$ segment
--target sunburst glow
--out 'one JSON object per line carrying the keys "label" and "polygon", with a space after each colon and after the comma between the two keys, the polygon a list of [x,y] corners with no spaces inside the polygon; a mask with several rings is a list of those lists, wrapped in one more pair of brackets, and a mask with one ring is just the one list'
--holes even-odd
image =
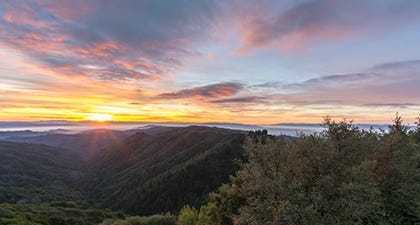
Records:
{"label": "sunburst glow", "polygon": [[92,115],[88,116],[88,120],[93,121],[99,122],[103,122],[112,121],[113,120],[113,116],[109,114],[90,114]]}

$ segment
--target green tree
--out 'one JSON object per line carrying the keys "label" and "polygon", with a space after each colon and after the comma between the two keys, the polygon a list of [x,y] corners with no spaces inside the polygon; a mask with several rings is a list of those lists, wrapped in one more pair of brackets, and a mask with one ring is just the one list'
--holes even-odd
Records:
{"label": "green tree", "polygon": [[209,195],[209,203],[201,207],[200,209],[198,225],[233,225],[233,215],[237,214],[240,207],[245,203],[245,199],[243,197],[239,192],[239,188],[236,179],[232,177],[232,184],[225,184],[220,187],[217,192],[214,192]]}
{"label": "green tree", "polygon": [[185,205],[180,211],[177,222],[177,225],[196,225],[198,221],[199,217],[199,213],[197,209],[188,205]]}
{"label": "green tree", "polygon": [[419,156],[420,146],[409,138],[408,128],[404,126],[401,117],[397,116],[388,133],[380,133],[360,130],[348,121],[336,122],[327,117],[324,124],[326,130],[319,134],[303,136],[287,141],[282,138],[271,138],[260,141],[254,137],[247,140],[245,148],[248,160],[233,179],[238,186],[238,195],[242,196],[245,200],[237,213],[229,213],[235,224],[260,224],[264,225],[285,224],[414,224],[420,221],[419,198],[420,189],[419,168]]}
{"label": "green tree", "polygon": [[415,130],[411,132],[411,136],[413,137],[414,141],[415,141],[420,144],[420,114],[416,119],[415,123],[416,127],[416,129]]}

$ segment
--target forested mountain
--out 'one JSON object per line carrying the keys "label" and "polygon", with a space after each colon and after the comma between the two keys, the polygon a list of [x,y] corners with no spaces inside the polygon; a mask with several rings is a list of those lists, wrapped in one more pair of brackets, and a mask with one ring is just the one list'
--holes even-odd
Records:
{"label": "forested mountain", "polygon": [[[10,142],[4,141],[0,142],[0,217],[5,216],[10,219],[0,221],[25,221],[30,224],[37,221],[55,221],[57,218],[46,212],[60,206],[56,213],[62,214],[66,221],[73,221],[75,213],[89,217],[93,209],[86,207],[106,207],[136,215],[145,215],[168,212],[176,214],[183,205],[190,204],[198,207],[207,201],[208,193],[215,190],[239,169],[239,163],[243,158],[243,145],[247,132],[207,127],[186,127],[182,128],[152,127],[147,129],[137,130],[135,134],[129,135],[133,130],[122,132],[103,130],[95,130],[77,134],[48,134],[36,136],[26,136],[26,141],[37,141],[67,147],[61,148],[41,144]],[[92,221],[101,220],[113,215],[99,211],[95,218],[79,224],[92,224]],[[86,158],[87,152],[82,150],[87,147],[88,141],[96,146],[95,153]],[[40,217],[33,215],[33,211],[45,211],[45,215]],[[13,136],[18,140],[24,140]],[[103,146],[99,150],[99,144]],[[18,204],[10,205],[4,203]]]}
{"label": "forested mountain", "polygon": [[64,149],[44,145],[28,143],[19,143],[0,141],[0,203],[4,202],[15,203],[44,202],[56,200],[67,200],[80,198],[79,192],[74,187],[79,175],[81,162],[80,155],[70,152]]}
{"label": "forested mountain", "polygon": [[246,135],[241,132],[225,129],[205,127],[188,127],[186,128],[176,128],[155,134],[138,133],[129,137],[120,143],[100,152],[94,156],[87,166],[87,174],[83,179],[83,188],[91,199],[101,203],[105,206],[123,210],[130,213],[145,215],[164,212],[176,212],[185,204],[200,205],[205,201],[208,193],[214,190],[227,180],[239,167],[236,161],[242,158],[243,154],[242,146]]}

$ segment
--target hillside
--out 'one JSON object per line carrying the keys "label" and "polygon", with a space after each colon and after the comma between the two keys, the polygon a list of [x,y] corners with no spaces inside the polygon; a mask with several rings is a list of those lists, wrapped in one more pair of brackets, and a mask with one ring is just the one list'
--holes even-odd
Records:
{"label": "hillside", "polygon": [[62,202],[53,202],[51,203],[23,204],[10,204],[6,203],[0,204],[0,224],[11,225],[41,225],[96,225],[107,219],[120,219],[125,218],[125,215],[119,212],[115,212],[104,209],[91,208],[86,203]]}
{"label": "hillside", "polygon": [[205,201],[208,193],[214,190],[229,178],[239,167],[235,161],[243,157],[242,145],[246,135],[238,131],[216,128],[191,126],[193,127],[177,128],[155,134],[138,133],[127,138],[123,141],[96,154],[91,160],[86,168],[87,174],[83,179],[83,187],[89,197],[105,206],[123,210],[129,213],[146,215],[164,212],[177,212],[184,204],[200,205]]}
{"label": "hillside", "polygon": [[[46,134],[18,139],[22,141],[37,141],[65,147],[61,148],[41,144],[0,141],[0,203],[45,203],[59,201],[91,201],[95,206],[110,208],[133,214],[148,215],[168,212],[177,213],[184,204],[199,206],[207,201],[208,193],[216,189],[238,170],[239,166],[238,162],[243,158],[243,144],[246,136],[246,132],[210,127],[191,126],[182,128],[156,127],[140,130],[130,136],[135,130],[125,131],[95,130],[77,134]],[[94,150],[90,156],[86,153],[89,146]]]}
{"label": "hillside", "polygon": [[74,134],[56,133],[48,131],[46,132],[18,131],[0,132],[0,138],[7,141],[31,143],[43,144],[56,147],[68,149],[79,154],[85,159],[90,157],[100,150],[108,146],[114,145],[118,143],[123,139],[132,135],[139,131],[150,134],[158,133],[170,129],[169,127],[157,126],[151,126],[141,130],[136,129],[120,131],[119,130],[99,129],[88,130],[86,131]]}
{"label": "hillside", "polygon": [[80,161],[80,156],[66,150],[54,147],[44,145],[27,143],[19,143],[0,141],[0,203],[5,202],[12,203],[43,202],[57,200],[67,200],[80,198],[79,192],[73,187],[79,175]]}

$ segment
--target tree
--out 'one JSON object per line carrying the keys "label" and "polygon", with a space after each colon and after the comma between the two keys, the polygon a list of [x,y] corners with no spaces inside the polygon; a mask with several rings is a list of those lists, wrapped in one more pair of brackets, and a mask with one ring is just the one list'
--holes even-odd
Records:
{"label": "tree", "polygon": [[394,123],[390,126],[389,127],[389,133],[392,134],[403,136],[407,136],[408,128],[408,127],[403,124],[403,120],[401,116],[400,117],[398,113],[396,113],[396,115],[394,119],[393,120]]}
{"label": "tree", "polygon": [[245,149],[248,157],[248,161],[237,174],[233,180],[238,184],[238,195],[246,199],[236,214],[231,214],[235,224],[262,224],[266,225],[283,224],[414,224],[420,221],[419,198],[420,189],[419,168],[419,156],[420,146],[409,138],[407,127],[403,125],[402,119],[397,115],[388,133],[379,133],[360,130],[348,121],[336,122],[326,118],[324,125],[327,129],[319,134],[299,137],[288,142],[282,138],[266,139],[262,142],[252,138],[248,140]]}
{"label": "tree", "polygon": [[414,140],[418,143],[420,143],[420,113],[418,117],[417,117],[415,122],[416,128],[415,130],[411,132],[411,134]]}
{"label": "tree", "polygon": [[240,195],[238,187],[237,180],[232,177],[232,184],[225,184],[220,187],[217,192],[214,192],[209,195],[210,200],[208,204],[205,205],[200,208],[199,219],[198,225],[233,225],[233,215],[237,214],[240,207],[244,205],[245,201],[242,195]]}
{"label": "tree", "polygon": [[193,207],[188,206],[190,205],[185,205],[180,211],[177,222],[177,225],[196,225],[198,221],[199,217],[199,215],[198,210]]}

